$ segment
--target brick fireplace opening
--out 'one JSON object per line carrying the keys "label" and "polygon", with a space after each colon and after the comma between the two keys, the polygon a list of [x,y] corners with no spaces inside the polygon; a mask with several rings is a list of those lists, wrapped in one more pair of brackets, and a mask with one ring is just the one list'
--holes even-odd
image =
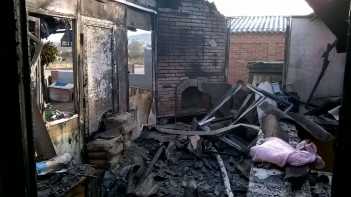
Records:
{"label": "brick fireplace opening", "polygon": [[211,105],[211,100],[210,95],[204,92],[202,86],[205,83],[206,79],[205,79],[199,78],[201,79],[188,79],[181,82],[177,87],[176,95],[177,101],[176,112],[176,116],[186,116],[197,115],[205,113],[208,111]]}

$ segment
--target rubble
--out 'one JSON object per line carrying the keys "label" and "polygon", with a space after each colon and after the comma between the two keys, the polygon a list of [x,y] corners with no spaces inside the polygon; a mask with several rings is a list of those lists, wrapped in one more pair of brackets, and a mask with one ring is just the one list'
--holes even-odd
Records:
{"label": "rubble", "polygon": [[[135,191],[141,191],[137,188],[145,188],[144,184],[150,186],[143,191],[149,194],[154,193],[158,196],[217,196],[225,191],[219,165],[213,151],[199,150],[203,153],[195,153],[188,149],[188,145],[192,144],[190,139],[181,136],[162,142],[155,140],[158,138],[164,140],[164,134],[160,134],[155,131],[147,131],[133,143],[124,153],[124,155],[115,169],[110,169],[117,176],[113,179],[117,180],[114,186],[109,191],[134,191],[133,193],[138,196],[144,196],[146,193],[137,195]],[[223,158],[223,162],[226,167],[228,166],[228,179],[233,188],[233,192],[243,196],[246,190],[247,180],[241,176],[239,171],[234,167],[230,167],[234,165],[229,159],[237,156],[222,155],[222,151],[218,151],[217,155],[220,154]],[[145,183],[136,187],[130,186],[130,180],[134,183],[143,180],[146,175]],[[210,142],[205,140],[197,144],[199,148]],[[109,175],[105,175],[105,185],[111,182]],[[150,133],[152,133],[153,139],[150,139]],[[131,172],[134,178],[129,178]],[[153,190],[157,188],[157,193]],[[114,196],[110,192],[109,195]],[[161,137],[154,137],[159,135]]]}
{"label": "rubble", "polygon": [[[238,86],[232,87],[217,105],[198,121],[195,117],[192,122],[178,122],[174,124],[151,126],[140,128],[131,113],[106,113],[102,118],[99,131],[92,136],[86,146],[86,156],[89,163],[97,169],[97,174],[101,179],[103,196],[136,196],[140,197],[159,196],[184,196],[188,197],[207,196],[255,196],[271,192],[279,196],[289,196],[293,191],[302,196],[307,196],[317,193],[330,186],[330,183],[313,183],[313,188],[310,184],[311,175],[310,170],[317,169],[312,159],[318,157],[315,145],[309,157],[304,154],[298,154],[302,162],[298,163],[294,160],[285,159],[283,163],[276,163],[269,160],[257,160],[256,156],[248,154],[268,140],[275,138],[288,146],[295,155],[303,152],[302,144],[308,148],[310,144],[301,140],[302,134],[307,133],[322,143],[333,140],[333,135],[312,119],[303,115],[289,112],[292,108],[292,104],[273,94],[250,86]],[[238,110],[229,116],[218,115],[219,109],[242,88],[246,88],[248,92]],[[255,120],[248,114],[260,111],[260,115],[257,115]],[[272,160],[277,160],[277,154],[271,154]],[[267,100],[269,100],[277,105],[268,104]],[[327,118],[319,116],[311,116],[317,118]],[[252,99],[254,94],[257,99]]]}
{"label": "rubble", "polygon": [[[88,183],[88,179],[96,179],[95,175],[94,177],[95,172],[94,168],[88,165],[80,164],[82,165],[71,165],[67,170],[60,173],[56,173],[44,176],[39,176],[37,183],[38,193],[38,197],[44,197],[51,196],[60,197],[72,195],[85,195],[85,186],[82,186]],[[78,187],[81,186],[81,188]]]}
{"label": "rubble", "polygon": [[137,138],[140,134],[140,131],[137,126],[135,121],[130,113],[114,114],[105,114],[105,117],[102,121],[104,131],[95,134],[87,145],[87,156],[89,161],[92,165],[98,169],[106,169],[111,167],[115,167],[122,154],[130,144],[132,140]]}

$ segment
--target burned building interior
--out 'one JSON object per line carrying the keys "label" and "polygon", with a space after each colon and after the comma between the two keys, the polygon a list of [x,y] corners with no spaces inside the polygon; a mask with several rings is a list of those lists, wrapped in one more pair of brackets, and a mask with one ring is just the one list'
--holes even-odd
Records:
{"label": "burned building interior", "polygon": [[13,106],[14,115],[6,118],[15,121],[14,127],[2,139],[13,144],[5,149],[0,186],[0,196],[122,197],[127,196],[143,197],[180,196],[186,197],[239,196],[283,196],[314,197],[347,196],[348,189],[342,179],[346,177],[349,134],[350,108],[350,65],[351,61],[350,2],[346,0],[305,0],[313,10],[312,14],[301,16],[224,16],[212,1],[200,0],[9,0],[5,28],[9,44],[3,53],[11,66],[7,75],[12,79],[3,83],[12,91],[3,91],[16,98],[8,98],[6,105]]}

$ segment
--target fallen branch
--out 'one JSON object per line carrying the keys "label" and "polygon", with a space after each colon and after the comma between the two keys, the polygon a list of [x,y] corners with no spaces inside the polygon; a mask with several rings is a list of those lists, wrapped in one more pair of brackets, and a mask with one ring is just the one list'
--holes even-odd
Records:
{"label": "fallen branch", "polygon": [[253,129],[258,131],[261,129],[257,126],[248,124],[244,124],[240,123],[241,124],[230,125],[226,127],[219,129],[215,130],[203,131],[190,131],[178,130],[166,128],[159,127],[161,126],[156,127],[156,130],[162,133],[170,134],[175,135],[181,135],[192,136],[196,135],[203,136],[210,136],[219,135],[236,128],[240,127],[244,127]]}
{"label": "fallen branch", "polygon": [[228,174],[223,161],[221,157],[217,152],[217,151],[213,146],[213,150],[217,153],[214,153],[215,156],[219,165],[221,172],[224,184],[225,190],[226,193],[228,197],[234,197],[234,195],[231,189],[230,181],[228,175]]}

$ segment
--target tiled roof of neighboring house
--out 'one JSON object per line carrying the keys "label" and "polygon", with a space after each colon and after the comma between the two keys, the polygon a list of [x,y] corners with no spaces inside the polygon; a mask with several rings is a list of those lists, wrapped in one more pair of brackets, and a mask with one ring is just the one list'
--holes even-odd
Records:
{"label": "tiled roof of neighboring house", "polygon": [[242,16],[238,17],[233,17],[231,23],[231,32],[238,33],[255,32],[270,33],[281,32],[285,32],[288,22],[288,17],[284,16]]}

